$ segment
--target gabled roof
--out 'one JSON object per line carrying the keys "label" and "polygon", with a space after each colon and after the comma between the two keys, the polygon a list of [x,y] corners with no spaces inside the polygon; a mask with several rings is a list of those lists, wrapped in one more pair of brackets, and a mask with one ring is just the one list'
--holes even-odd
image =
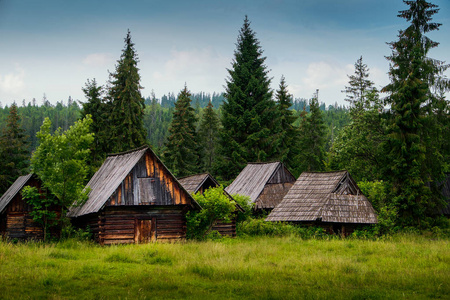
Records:
{"label": "gabled roof", "polygon": [[347,171],[338,171],[336,172],[303,172],[280,203],[275,207],[266,219],[268,221],[286,221],[290,222],[315,221],[343,223],[355,223],[370,224],[377,223],[376,213],[368,200],[362,193]]}
{"label": "gabled roof", "polygon": [[208,173],[204,173],[202,174],[198,174],[185,177],[178,179],[178,180],[188,192],[194,194],[198,192],[198,191],[204,183],[205,181],[209,179],[215,183],[215,186],[219,186],[219,183]]}
{"label": "gabled roof", "polygon": [[[90,188],[89,197],[87,201],[82,206],[76,207],[71,207],[67,215],[70,217],[77,217],[88,214],[97,212],[102,209],[110,197],[116,190],[125,178],[144,155],[149,150],[163,166],[163,167],[167,169],[163,163],[159,159],[149,147],[145,146],[134,150],[109,155],[100,168],[91,179],[86,186]],[[193,205],[200,207],[187,191],[186,192]],[[169,172],[175,181],[179,184],[175,177]],[[180,183],[181,190],[184,189]]]}
{"label": "gabled roof", "polygon": [[[208,173],[204,173],[202,174],[198,174],[185,177],[182,178],[178,180],[189,193],[194,194],[198,192],[202,186],[208,179],[212,181],[216,187],[220,185],[214,178],[213,176]],[[243,212],[244,212],[244,210],[237,202],[236,205],[237,209]],[[231,196],[224,190],[225,195],[231,199],[229,200],[234,200],[232,196]]]}
{"label": "gabled roof", "polygon": [[28,175],[18,177],[16,180],[10,187],[2,196],[0,199],[0,213],[4,212],[3,211],[10,202],[16,195],[26,184],[32,176],[32,174],[28,174]]}
{"label": "gabled roof", "polygon": [[252,202],[255,202],[263,190],[265,186],[272,178],[277,171],[282,170],[288,173],[292,177],[292,181],[295,181],[295,178],[290,173],[284,166],[281,162],[272,162],[268,163],[250,163],[246,166],[232,183],[225,190],[231,195],[235,194],[239,194],[249,196]]}

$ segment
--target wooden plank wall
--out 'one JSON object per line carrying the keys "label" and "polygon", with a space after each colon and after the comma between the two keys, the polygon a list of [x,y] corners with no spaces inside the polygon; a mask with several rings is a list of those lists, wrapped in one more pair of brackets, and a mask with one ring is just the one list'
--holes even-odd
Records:
{"label": "wooden plank wall", "polygon": [[[31,206],[26,203],[22,198],[20,191],[11,201],[7,206],[0,222],[2,223],[0,234],[11,239],[30,240],[39,240],[43,239],[43,228],[41,224],[34,222],[29,213],[31,210]],[[55,237],[59,237],[60,233],[60,227],[51,228],[50,234]],[[40,185],[35,179],[31,179],[27,185],[36,187],[40,189]],[[51,209],[59,215],[61,214],[61,207],[52,207]]]}
{"label": "wooden plank wall", "polygon": [[[163,241],[175,241],[184,239],[186,235],[186,223],[184,207],[160,207],[154,206],[124,207],[119,208],[117,207],[108,207],[99,215],[98,230],[98,242],[105,245],[110,244],[122,244],[137,243],[141,241],[137,236],[137,231],[141,232],[139,220],[151,220],[152,229],[148,241],[154,240]],[[146,238],[141,239],[146,241]]]}
{"label": "wooden plank wall", "polygon": [[213,227],[212,230],[216,230],[217,231],[223,236],[231,237],[235,237],[236,235],[236,217],[232,218],[230,222],[226,222],[222,220],[218,221]]}
{"label": "wooden plank wall", "polygon": [[280,166],[271,177],[269,181],[266,183],[273,184],[290,182],[295,182],[296,180],[297,179],[293,177],[293,175],[289,173],[283,165],[280,165]]}

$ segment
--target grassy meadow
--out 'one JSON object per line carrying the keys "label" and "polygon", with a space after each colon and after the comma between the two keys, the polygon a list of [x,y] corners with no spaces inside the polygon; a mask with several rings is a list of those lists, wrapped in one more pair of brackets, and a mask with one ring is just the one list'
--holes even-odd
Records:
{"label": "grassy meadow", "polygon": [[175,298],[196,299],[233,299],[237,298],[260,299],[401,299],[448,298],[450,294],[450,244],[448,239],[435,240],[415,235],[399,235],[377,241],[349,239],[337,239],[323,240],[315,239],[303,240],[297,237],[261,237],[226,239],[215,241],[168,244],[123,245],[102,247],[91,243],[72,240],[47,245],[36,243],[15,244],[0,242],[0,299],[171,299]]}

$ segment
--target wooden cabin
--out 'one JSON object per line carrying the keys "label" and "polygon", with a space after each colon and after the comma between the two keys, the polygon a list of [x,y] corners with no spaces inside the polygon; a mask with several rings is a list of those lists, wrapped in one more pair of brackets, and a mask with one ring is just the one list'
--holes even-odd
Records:
{"label": "wooden cabin", "polygon": [[371,204],[361,191],[355,182],[347,171],[339,171],[337,172],[303,172],[283,199],[272,211],[265,220],[268,221],[280,221],[304,224],[318,226],[325,228],[328,233],[338,233],[344,235],[352,233],[357,226],[377,223],[377,216]]}
{"label": "wooden cabin", "polygon": [[183,240],[186,236],[186,214],[190,209],[202,209],[154,153],[149,147],[143,147],[138,149],[122,153],[109,155],[100,168],[94,175],[87,185],[90,189],[88,199],[83,205],[70,208],[68,215],[72,220],[75,226],[83,228],[89,226],[96,240],[101,244],[146,243],[152,241],[174,241]]}
{"label": "wooden cabin", "polygon": [[280,202],[295,182],[295,178],[287,168],[280,162],[271,162],[269,163],[250,163],[246,166],[232,183],[225,189],[230,195],[239,194],[249,196],[254,205],[254,210],[261,210],[270,211]]}
{"label": "wooden cabin", "polygon": [[[29,215],[32,209],[22,197],[21,191],[26,186],[36,187],[41,192],[42,183],[34,174],[27,174],[29,175],[19,177],[3,195],[0,199],[0,235],[6,238],[22,240],[43,240],[44,236],[44,230],[42,225],[33,221],[33,218]],[[57,226],[50,229],[50,234],[54,237],[58,237],[60,233],[60,227]],[[55,206],[50,209],[61,215],[62,207]]]}
{"label": "wooden cabin", "polygon": [[[213,178],[213,176],[207,173],[203,173],[205,174],[200,174],[189,176],[179,179],[179,181],[183,186],[189,193],[194,194],[199,192],[202,194],[208,189],[212,187],[218,187],[219,183]],[[236,204],[236,209],[235,213],[231,219],[231,222],[220,221],[215,224],[212,229],[217,231],[223,236],[236,237],[236,222],[237,212],[239,211],[244,212],[243,208],[238,204]],[[230,200],[234,200],[228,193],[223,191]]]}

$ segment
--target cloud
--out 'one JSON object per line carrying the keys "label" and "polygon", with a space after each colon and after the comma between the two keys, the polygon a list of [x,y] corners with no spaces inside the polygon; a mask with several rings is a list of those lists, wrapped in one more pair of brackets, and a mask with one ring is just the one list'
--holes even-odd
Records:
{"label": "cloud", "polygon": [[104,67],[109,66],[114,59],[112,54],[110,53],[93,53],[88,55],[82,60],[83,64],[88,66],[95,67]]}
{"label": "cloud", "polygon": [[18,67],[17,66],[15,71],[4,75],[0,74],[0,89],[2,93],[15,95],[22,91],[24,86],[24,80],[25,74],[24,70]]}
{"label": "cloud", "polygon": [[226,68],[229,64],[231,60],[222,56],[209,46],[208,48],[179,51],[175,50],[171,51],[169,59],[164,63],[162,72],[153,72],[152,78],[155,85],[169,90],[173,89],[174,83],[181,90],[186,82],[189,89],[194,92],[203,91],[208,92],[217,91],[221,91],[224,83],[224,79],[227,75]]}
{"label": "cloud", "polygon": [[317,88],[321,94],[327,97],[333,93],[338,95],[348,82],[348,76],[346,75],[354,73],[354,66],[350,64],[344,65],[334,62],[319,61],[310,63],[309,64],[306,69],[306,75],[300,78],[300,83],[290,85],[289,88],[290,92],[296,95],[307,98],[312,97]]}

